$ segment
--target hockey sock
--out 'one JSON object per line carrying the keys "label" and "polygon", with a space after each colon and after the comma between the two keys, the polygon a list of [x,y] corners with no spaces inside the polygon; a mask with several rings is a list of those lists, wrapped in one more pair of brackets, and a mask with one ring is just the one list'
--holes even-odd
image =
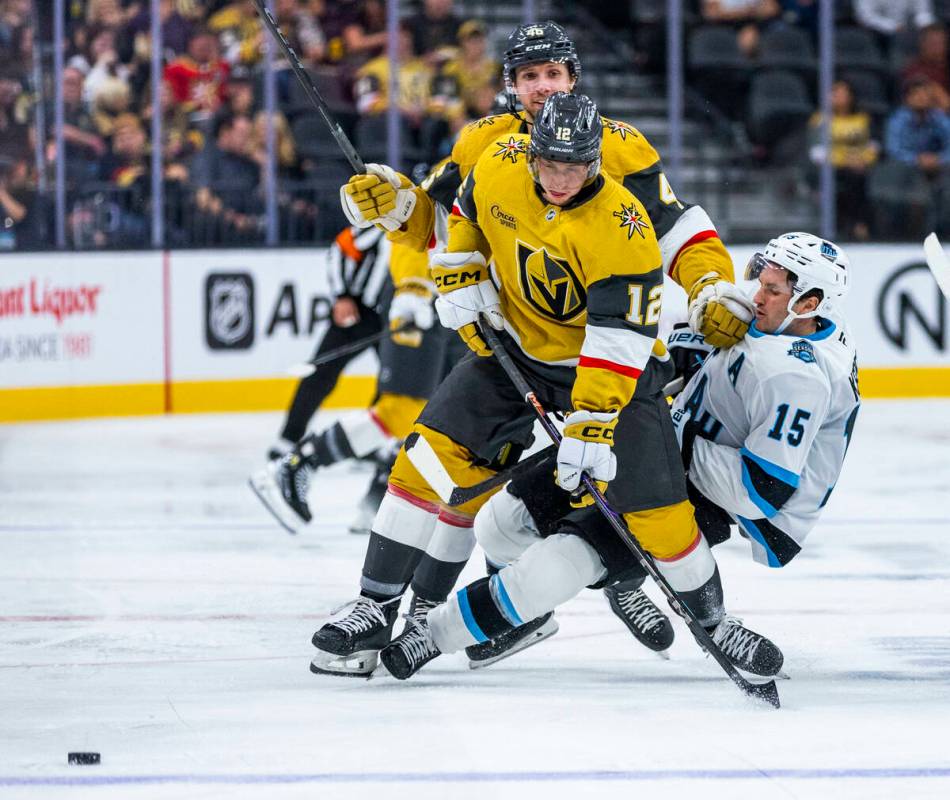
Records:
{"label": "hockey sock", "polygon": [[704,627],[713,627],[720,622],[725,613],[722,584],[717,566],[708,544],[702,534],[697,532],[696,539],[684,552],[670,559],[655,558],[655,563],[658,569]]}
{"label": "hockey sock", "polygon": [[336,423],[330,427],[320,432],[309,435],[298,446],[299,453],[308,465],[315,468],[329,465],[345,459],[353,458],[355,454],[340,423]]}
{"label": "hockey sock", "polygon": [[438,505],[414,497],[391,486],[383,499],[374,521],[365,557],[361,581],[361,593],[374,599],[391,598],[404,593],[423,556],[435,529],[438,517]]}
{"label": "hockey sock", "polygon": [[475,546],[472,519],[454,514],[443,509],[439,514],[433,535],[416,569],[412,582],[412,589],[415,594],[423,599],[435,602],[443,602],[453,589]]}

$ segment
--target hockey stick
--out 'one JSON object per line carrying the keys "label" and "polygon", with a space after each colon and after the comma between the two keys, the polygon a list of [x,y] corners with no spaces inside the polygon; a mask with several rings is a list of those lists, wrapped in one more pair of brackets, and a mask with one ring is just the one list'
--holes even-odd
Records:
{"label": "hockey stick", "polygon": [[927,263],[940,290],[945,297],[950,299],[950,261],[944,252],[935,233],[931,233],[924,239],[924,250]]}
{"label": "hockey stick", "polygon": [[450,506],[459,506],[527,472],[554,454],[555,448],[550,446],[539,451],[473,486],[467,487],[457,486],[426,439],[415,432],[406,437],[404,448],[410,461],[437,494],[443,502]]}
{"label": "hockey stick", "polygon": [[[681,601],[664,576],[660,573],[634,536],[629,531],[621,516],[611,508],[593,480],[586,473],[582,473],[581,480],[602,514],[627,547],[660,588],[673,608],[683,619],[699,645],[716,660],[732,681],[748,696],[764,701],[777,709],[781,705],[774,680],[761,683],[754,683],[743,676],[726,657],[690,609]],[[555,444],[559,445],[562,437],[521,372],[505,349],[497,333],[489,323],[487,318],[482,314],[480,327],[484,338],[496,358],[518,391],[533,408],[542,427]]]}
{"label": "hockey stick", "polygon": [[415,326],[411,323],[406,323],[395,329],[391,330],[387,329],[352,343],[340,347],[318,356],[312,360],[291,365],[287,370],[288,375],[300,378],[305,378],[310,376],[322,365],[366,348],[392,335],[415,330]]}
{"label": "hockey stick", "polygon": [[366,172],[365,164],[353,145],[339,124],[332,116],[327,105],[301,63],[297,55],[281,32],[269,10],[265,6],[265,0],[254,0],[254,4],[265,25],[285,55],[293,71],[308,97],[317,109],[353,170],[357,174]]}

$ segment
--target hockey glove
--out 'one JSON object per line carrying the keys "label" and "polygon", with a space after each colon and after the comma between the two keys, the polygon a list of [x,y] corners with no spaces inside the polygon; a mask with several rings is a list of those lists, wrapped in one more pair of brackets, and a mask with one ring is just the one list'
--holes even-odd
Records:
{"label": "hockey glove", "polygon": [[372,224],[387,231],[396,231],[410,218],[417,199],[412,189],[413,185],[408,178],[385,165],[366,164],[367,172],[355,175],[340,188],[341,205],[345,215],[351,224],[359,228],[365,228]]}
{"label": "hockey glove", "polygon": [[[420,346],[422,342],[422,331],[429,330],[434,322],[434,314],[432,304],[434,289],[428,282],[417,280],[407,280],[397,288],[389,309],[390,330],[393,331],[392,338],[396,344],[414,347]],[[415,329],[401,330],[410,323]]]}
{"label": "hockey glove", "polygon": [[675,370],[676,377],[683,377],[683,385],[687,384],[702,365],[705,359],[713,349],[705,340],[701,334],[693,332],[685,322],[675,325],[668,338],[667,345]]}
{"label": "hockey glove", "polygon": [[754,316],[754,306],[748,297],[735,285],[720,278],[716,272],[710,272],[703,276],[690,290],[688,316],[689,324],[693,331],[703,335],[710,346],[718,348],[728,348],[740,341],[745,335]]}
{"label": "hockey glove", "polygon": [[503,330],[503,320],[498,293],[489,276],[484,256],[476,251],[455,253],[434,253],[430,260],[430,273],[440,293],[434,306],[443,326],[457,330],[467,346],[480,356],[487,356],[492,353],[480,333],[477,324],[480,314],[486,314],[493,328]]}
{"label": "hockey glove", "polygon": [[612,450],[614,431],[618,416],[617,412],[574,411],[566,417],[563,433],[557,456],[557,484],[567,491],[575,492],[581,484],[581,473],[586,472],[597,484],[603,490],[608,482],[616,475],[616,457]]}

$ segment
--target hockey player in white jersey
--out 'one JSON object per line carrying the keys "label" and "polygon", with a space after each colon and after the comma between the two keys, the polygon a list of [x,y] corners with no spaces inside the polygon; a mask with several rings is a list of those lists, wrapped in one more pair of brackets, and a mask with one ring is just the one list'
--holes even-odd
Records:
{"label": "hockey player in white jersey", "polygon": [[[784,566],[798,553],[826,503],[841,470],[859,406],[856,358],[852,339],[840,317],[831,318],[832,308],[847,292],[850,281],[848,259],[838,246],[807,233],[789,233],[774,239],[748,263],[746,278],[759,281],[754,295],[755,319],[746,338],[728,350],[713,350],[696,372],[695,354],[709,352],[698,335],[673,331],[670,354],[680,350],[680,363],[694,362],[694,373],[671,409],[687,472],[690,499],[696,507],[696,521],[710,545],[725,541],[733,523],[751,543],[755,559],[772,567]],[[499,564],[518,562],[522,570],[542,561],[534,555],[546,536],[566,529],[551,524],[552,516],[570,512],[564,500],[552,511],[558,493],[547,490],[550,469],[539,468],[531,479],[493,497],[476,518],[475,533],[488,558]],[[507,598],[493,596],[497,610],[473,603],[466,586],[448,603],[428,614],[431,643],[442,653],[484,644],[483,628],[499,629],[497,618],[514,619]],[[714,631],[714,638],[736,665],[764,674],[777,673],[783,656],[771,642],[744,629],[738,620],[728,617]],[[643,571],[624,547],[587,529],[578,537],[577,552],[586,570],[596,564],[599,584],[618,580],[639,587]],[[508,634],[511,648],[498,647],[499,658],[534,642],[516,637],[517,627],[511,623]],[[662,612],[651,604],[643,624],[655,624]],[[591,515],[584,526],[595,529],[603,520]]]}
{"label": "hockey player in white jersey", "polygon": [[[801,549],[838,480],[860,404],[854,341],[840,315],[831,316],[836,303],[847,293],[850,278],[848,259],[838,246],[807,233],[789,233],[770,241],[748,264],[745,278],[759,281],[754,297],[755,319],[745,340],[729,350],[713,350],[673,405],[673,419],[690,482],[697,492],[696,507],[723,509],[750,543],[755,560],[771,567],[785,566]],[[729,533],[708,522],[706,536],[716,542]]]}

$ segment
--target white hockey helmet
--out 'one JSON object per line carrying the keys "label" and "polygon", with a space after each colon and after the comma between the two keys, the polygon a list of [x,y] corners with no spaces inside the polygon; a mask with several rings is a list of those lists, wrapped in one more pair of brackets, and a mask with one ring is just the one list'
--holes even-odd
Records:
{"label": "white hockey helmet", "polygon": [[[756,279],[765,267],[781,267],[794,275],[791,297],[788,304],[788,316],[780,328],[779,333],[794,319],[828,315],[839,301],[847,294],[850,284],[850,261],[842,249],[834,243],[809,233],[801,232],[789,232],[769,241],[763,251],[755,254],[746,266],[745,277],[749,280]],[[821,294],[818,305],[813,311],[799,314],[793,311],[793,307],[803,295],[814,290],[820,290]]]}

